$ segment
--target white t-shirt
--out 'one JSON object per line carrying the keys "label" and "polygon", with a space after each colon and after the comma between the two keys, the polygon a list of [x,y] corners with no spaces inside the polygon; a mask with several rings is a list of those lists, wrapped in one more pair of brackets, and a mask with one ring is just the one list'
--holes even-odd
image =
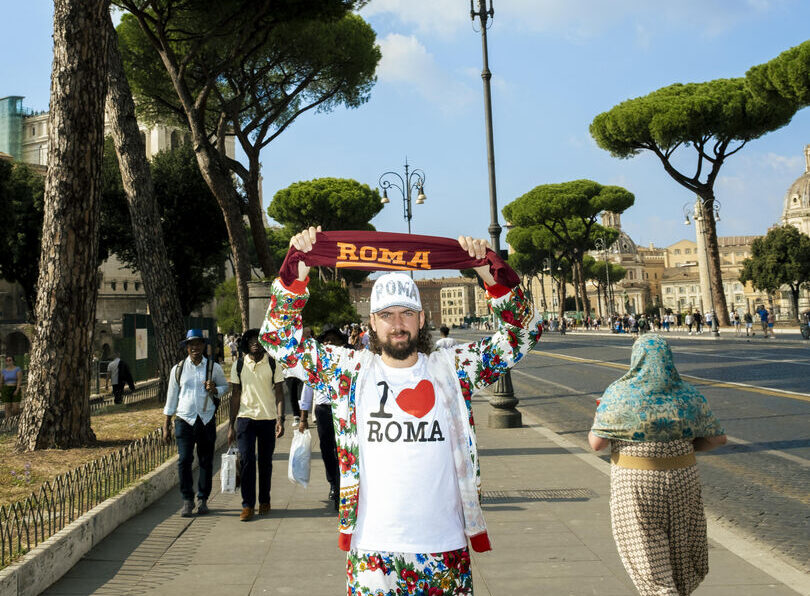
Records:
{"label": "white t-shirt", "polygon": [[357,403],[357,415],[360,462],[360,478],[357,525],[352,540],[352,548],[367,550],[417,553],[450,551],[466,546],[462,511],[446,412],[442,405],[443,401],[428,372],[426,357],[420,353],[417,363],[410,368],[393,368],[386,365],[377,356]]}
{"label": "white t-shirt", "polygon": [[116,357],[115,359],[108,363],[107,370],[110,379],[110,383],[114,385],[119,383],[119,370],[120,358]]}
{"label": "white t-shirt", "polygon": [[436,349],[448,348],[452,347],[456,344],[455,340],[449,337],[444,337],[436,341],[435,345]]}

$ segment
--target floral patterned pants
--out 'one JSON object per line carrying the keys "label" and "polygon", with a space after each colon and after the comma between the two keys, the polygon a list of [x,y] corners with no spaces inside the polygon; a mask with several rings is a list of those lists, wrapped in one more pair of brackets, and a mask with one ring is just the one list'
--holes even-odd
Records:
{"label": "floral patterned pants", "polygon": [[360,550],[351,550],[347,557],[347,596],[402,596],[406,595],[427,596],[440,596],[473,595],[472,579],[469,550],[465,547],[457,550],[440,553],[410,553],[376,552]]}

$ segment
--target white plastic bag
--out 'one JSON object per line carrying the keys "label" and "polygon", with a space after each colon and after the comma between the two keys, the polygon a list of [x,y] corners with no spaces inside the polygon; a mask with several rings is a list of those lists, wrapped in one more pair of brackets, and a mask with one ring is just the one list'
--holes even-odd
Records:
{"label": "white plastic bag", "polygon": [[235,447],[230,447],[227,452],[222,454],[221,459],[221,493],[235,494],[236,490],[237,456],[237,451]]}
{"label": "white plastic bag", "polygon": [[312,438],[309,428],[302,433],[294,429],[290,450],[290,455],[288,469],[288,478],[292,483],[307,487],[310,479],[311,456],[312,446]]}

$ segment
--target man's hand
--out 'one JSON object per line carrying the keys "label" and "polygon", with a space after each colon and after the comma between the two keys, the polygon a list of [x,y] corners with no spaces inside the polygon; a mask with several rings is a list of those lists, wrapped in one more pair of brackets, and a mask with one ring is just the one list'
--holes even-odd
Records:
{"label": "man's hand", "polygon": [[275,435],[276,439],[281,438],[284,434],[284,425],[281,419],[277,419],[276,424]]}
{"label": "man's hand", "polygon": [[165,420],[163,427],[163,439],[166,444],[170,443],[172,437],[171,424],[171,420],[168,416]]}
{"label": "man's hand", "polygon": [[305,417],[302,416],[299,423],[298,430],[301,434],[309,428],[308,421]]}
{"label": "man's hand", "polygon": [[[486,258],[486,252],[489,247],[488,242],[483,239],[474,239],[469,236],[459,236],[458,241],[463,250],[468,252],[469,256],[478,259]],[[494,278],[491,273],[488,265],[473,268],[487,287],[496,283]]]}
{"label": "man's hand", "polygon": [[[290,246],[295,248],[305,253],[311,251],[316,241],[316,234],[322,231],[321,226],[311,227],[293,236],[290,241]],[[307,278],[310,268],[301,260],[298,264],[298,280],[303,281]]]}
{"label": "man's hand", "polygon": [[212,392],[216,391],[216,385],[214,381],[212,380],[208,380],[204,382],[205,391]]}
{"label": "man's hand", "polygon": [[227,437],[228,445],[231,446],[235,440],[236,439],[236,435],[234,427],[231,425],[229,425],[228,433]]}

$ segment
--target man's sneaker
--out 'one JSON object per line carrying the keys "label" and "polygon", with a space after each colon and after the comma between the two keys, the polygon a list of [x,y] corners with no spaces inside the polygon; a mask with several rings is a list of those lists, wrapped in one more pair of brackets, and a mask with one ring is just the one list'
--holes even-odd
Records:
{"label": "man's sneaker", "polygon": [[298,416],[294,416],[293,419],[292,427],[297,429],[300,423],[300,417]]}
{"label": "man's sneaker", "polygon": [[197,513],[201,515],[204,515],[209,513],[209,509],[207,503],[207,499],[199,499],[198,504]]}
{"label": "man's sneaker", "polygon": [[271,507],[270,503],[261,503],[259,506],[259,514],[261,515],[265,515],[270,513],[271,511]]}
{"label": "man's sneaker", "polygon": [[249,521],[253,518],[254,514],[254,509],[250,507],[244,507],[241,512],[239,520],[245,522]]}
{"label": "man's sneaker", "polygon": [[192,517],[193,515],[194,504],[192,500],[184,500],[180,515],[183,517]]}

